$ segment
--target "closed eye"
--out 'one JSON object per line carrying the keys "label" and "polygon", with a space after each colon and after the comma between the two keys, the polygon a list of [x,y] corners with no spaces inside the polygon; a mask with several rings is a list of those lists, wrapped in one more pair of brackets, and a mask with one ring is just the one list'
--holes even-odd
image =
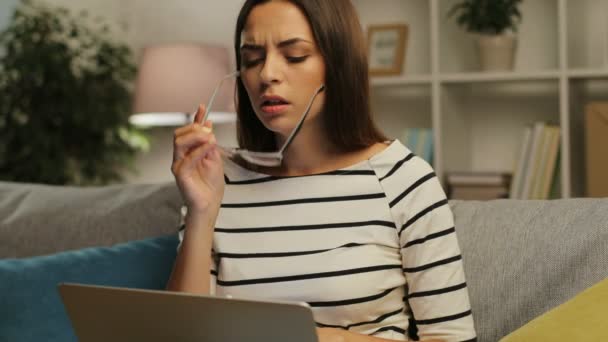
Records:
{"label": "closed eye", "polygon": [[[249,59],[243,59],[242,63],[244,67],[249,68],[249,67],[253,67],[257,65],[262,62],[263,62],[264,58],[259,58],[255,59],[247,60]],[[310,56],[306,55],[305,56],[301,56],[293,57],[289,56],[285,57],[288,62],[291,63],[300,63],[305,61],[305,60]]]}
{"label": "closed eye", "polygon": [[248,68],[251,67],[255,66],[263,61],[263,58],[257,58],[259,59],[246,60],[248,59],[243,59],[242,63],[244,67]]}
{"label": "closed eye", "polygon": [[307,56],[290,57],[286,57],[287,61],[291,63],[299,63],[305,61],[309,56],[305,55]]}

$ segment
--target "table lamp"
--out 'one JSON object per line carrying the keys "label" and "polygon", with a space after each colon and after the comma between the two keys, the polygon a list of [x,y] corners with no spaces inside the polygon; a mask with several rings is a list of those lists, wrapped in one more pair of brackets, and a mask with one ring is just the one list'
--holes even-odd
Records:
{"label": "table lamp", "polygon": [[[139,67],[135,88],[135,94],[133,110],[134,114],[128,119],[132,124],[143,127],[160,126],[182,126],[192,122],[194,114],[200,103],[205,103],[209,100],[216,85],[229,71],[230,59],[227,47],[190,43],[178,44],[155,45],[144,48]],[[218,92],[208,119],[216,123],[236,122],[236,117],[234,106],[234,80],[227,80]]]}

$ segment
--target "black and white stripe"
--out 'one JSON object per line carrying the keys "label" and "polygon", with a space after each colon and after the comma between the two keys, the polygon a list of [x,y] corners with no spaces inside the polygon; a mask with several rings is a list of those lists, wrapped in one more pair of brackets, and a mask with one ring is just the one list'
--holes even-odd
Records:
{"label": "black and white stripe", "polygon": [[374,272],[399,268],[402,266],[398,265],[379,265],[377,266],[373,266],[350,269],[335,271],[314,273],[312,274],[299,274],[286,276],[263,278],[233,280],[229,281],[218,279],[217,284],[225,287],[230,286],[237,286],[272,283],[280,283],[304,280],[316,279],[330,277],[337,277],[369,272]]}
{"label": "black and white stripe", "polygon": [[[257,178],[242,180],[232,180],[225,174],[225,180],[226,184],[231,185],[245,185],[262,183],[280,180],[291,180],[295,179],[299,177],[312,177],[310,176],[299,176],[287,177],[269,176],[265,176]],[[369,176],[375,176],[374,171],[370,170],[338,170],[314,175],[314,177],[327,176],[358,176],[362,175]]]}
{"label": "black and white stripe", "polygon": [[472,315],[471,309],[463,312],[451,315],[421,320],[416,319],[415,322],[418,326],[423,325],[430,325],[448,322],[458,320]]}
{"label": "black and white stripe", "polygon": [[370,199],[382,198],[386,197],[384,193],[376,193],[372,194],[367,194],[352,196],[321,197],[313,198],[302,198],[298,199],[274,201],[241,203],[222,203],[220,208],[246,208],[269,207],[315,203],[335,202],[358,201]]}
{"label": "black and white stripe", "polygon": [[403,312],[403,308],[401,307],[396,310],[382,315],[372,320],[363,322],[353,323],[349,324],[345,326],[319,323],[317,321],[317,326],[321,327],[334,328],[338,328],[348,330],[354,327],[365,325],[374,324],[380,323],[393,316],[401,314]]}
{"label": "black and white stripe", "polygon": [[376,226],[396,229],[394,222],[378,220],[373,221],[357,222],[327,223],[311,225],[296,225],[286,226],[264,227],[234,228],[226,228],[216,227],[214,232],[218,233],[239,234],[268,232],[291,231],[310,230],[331,229],[348,228],[368,226]]}
{"label": "black and white stripe", "polygon": [[217,271],[212,270],[215,294],[249,298],[305,301],[311,306],[318,326],[337,328],[384,338],[406,339],[410,325],[417,328],[419,336],[423,337],[446,325],[458,335],[445,337],[450,340],[468,340],[474,333],[460,253],[456,239],[456,232],[447,201],[434,172],[424,161],[395,141],[388,148],[369,159],[344,169],[307,176],[277,177],[246,170],[230,161],[225,162],[225,193],[215,228],[214,247]]}

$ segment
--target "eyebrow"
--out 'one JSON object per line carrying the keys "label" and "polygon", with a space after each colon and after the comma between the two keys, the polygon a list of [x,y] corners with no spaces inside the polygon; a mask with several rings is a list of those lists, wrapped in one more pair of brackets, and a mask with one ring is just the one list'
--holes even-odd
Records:
{"label": "eyebrow", "polygon": [[[280,42],[278,45],[279,48],[282,48],[302,42],[303,42],[311,44],[313,43],[309,41],[301,38],[293,38]],[[262,50],[265,48],[261,45],[251,44],[246,43],[241,46],[241,50],[252,50],[257,51]]]}

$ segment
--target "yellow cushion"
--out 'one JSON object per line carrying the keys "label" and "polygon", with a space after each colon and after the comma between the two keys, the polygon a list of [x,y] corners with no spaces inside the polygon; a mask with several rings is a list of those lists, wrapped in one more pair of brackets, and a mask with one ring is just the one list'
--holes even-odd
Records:
{"label": "yellow cushion", "polygon": [[536,318],[517,330],[500,340],[500,342],[539,341],[574,341],[578,342],[591,341],[608,341],[608,277],[602,281],[587,289],[565,303]]}

